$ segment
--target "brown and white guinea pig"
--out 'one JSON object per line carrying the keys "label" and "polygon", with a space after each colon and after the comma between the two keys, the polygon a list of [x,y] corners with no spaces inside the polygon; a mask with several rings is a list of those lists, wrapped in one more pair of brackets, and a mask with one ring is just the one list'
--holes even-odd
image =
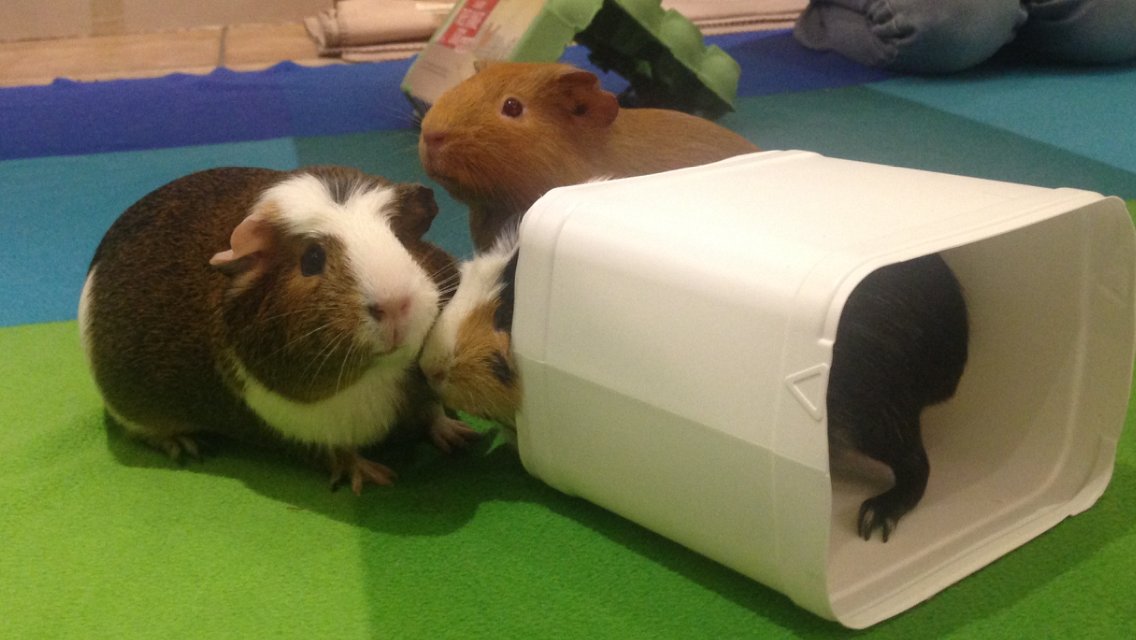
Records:
{"label": "brown and white guinea pig", "polygon": [[442,301],[441,289],[457,275],[452,257],[422,239],[437,211],[431,190],[418,185],[398,184],[343,167],[314,167],[290,172],[251,168],[219,168],[187,175],[153,191],[126,210],[110,227],[94,255],[80,299],[79,325],[84,348],[108,414],[129,433],[177,458],[198,455],[198,437],[210,432],[258,443],[299,449],[324,459],[332,471],[333,487],[346,480],[358,494],[364,483],[391,484],[395,472],[360,455],[360,449],[383,441],[398,424],[427,426],[434,441],[445,450],[475,436],[469,428],[444,416],[416,366],[417,355]]}
{"label": "brown and white guinea pig", "polygon": [[595,74],[564,64],[495,62],[480,65],[477,73],[443,94],[422,119],[419,146],[420,160],[428,175],[470,208],[470,231],[476,249],[487,251],[508,224],[513,224],[542,194],[555,187],[581,183],[597,176],[630,177],[703,164],[759,150],[740,135],[707,120],[683,112],[660,109],[621,109],[615,95],[602,89]]}
{"label": "brown and white guinea pig", "polygon": [[[922,440],[921,414],[926,407],[952,398],[968,360],[969,326],[967,307],[959,281],[940,255],[934,254],[880,268],[865,278],[850,295],[843,310],[834,345],[826,400],[831,447],[850,447],[889,466],[896,478],[892,489],[863,501],[856,524],[859,535],[867,540],[878,530],[886,543],[900,518],[919,503],[926,487],[931,467]],[[524,388],[510,348],[517,256],[516,242],[508,235],[492,250],[461,266],[462,282],[427,338],[419,364],[445,405],[513,426]]]}
{"label": "brown and white guinea pig", "polygon": [[445,406],[476,416],[494,420],[508,427],[514,427],[523,391],[520,377],[511,351],[511,337],[518,255],[516,232],[511,230],[499,239],[490,250],[481,253],[460,266],[460,283],[453,297],[443,308],[425,341],[419,362],[428,382]]}

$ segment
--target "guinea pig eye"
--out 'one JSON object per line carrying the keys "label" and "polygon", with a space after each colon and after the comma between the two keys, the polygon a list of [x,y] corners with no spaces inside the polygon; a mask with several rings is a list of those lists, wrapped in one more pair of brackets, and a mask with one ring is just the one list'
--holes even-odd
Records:
{"label": "guinea pig eye", "polygon": [[504,102],[501,109],[501,113],[506,116],[512,118],[518,118],[523,112],[524,106],[517,98],[509,97]]}
{"label": "guinea pig eye", "polygon": [[326,262],[326,254],[324,249],[321,245],[312,243],[304,252],[300,259],[300,264],[301,274],[306,277],[314,276],[321,274],[324,270]]}

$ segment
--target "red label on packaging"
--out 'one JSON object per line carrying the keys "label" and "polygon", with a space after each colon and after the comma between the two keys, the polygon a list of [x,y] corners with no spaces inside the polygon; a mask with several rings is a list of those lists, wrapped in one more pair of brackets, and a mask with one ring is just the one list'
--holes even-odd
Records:
{"label": "red label on packaging", "polygon": [[497,4],[499,0],[467,0],[439,41],[444,46],[455,49],[462,49],[469,45],[475,38],[482,25]]}

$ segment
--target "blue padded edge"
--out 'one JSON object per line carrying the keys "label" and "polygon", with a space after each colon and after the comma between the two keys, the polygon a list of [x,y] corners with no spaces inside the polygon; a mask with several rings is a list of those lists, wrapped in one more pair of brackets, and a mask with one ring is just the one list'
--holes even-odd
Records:
{"label": "blue padded edge", "polygon": [[[176,74],[158,78],[86,82],[58,80],[51,85],[0,89],[0,159],[83,154],[174,147],[407,128],[415,126],[409,104],[398,88],[411,60],[309,68],[285,62],[263,71],[239,72],[221,68],[203,76]],[[742,97],[861,84],[892,77],[886,73],[858,65],[835,54],[814,52],[797,44],[787,30],[708,37],[707,42],[721,47],[742,65],[738,95]],[[593,70],[582,47],[570,47],[563,60]],[[619,79],[605,79],[610,89]]]}

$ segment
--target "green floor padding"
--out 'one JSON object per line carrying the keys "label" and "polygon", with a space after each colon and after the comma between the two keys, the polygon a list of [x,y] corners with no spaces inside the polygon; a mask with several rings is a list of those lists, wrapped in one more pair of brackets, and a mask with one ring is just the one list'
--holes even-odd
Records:
{"label": "green floor padding", "polygon": [[[557,493],[526,474],[513,451],[490,438],[472,451],[447,457],[426,444],[393,446],[384,459],[401,474],[394,488],[370,488],[361,496],[327,490],[324,475],[264,452],[229,444],[206,461],[180,467],[105,425],[99,400],[85,368],[74,322],[0,328],[0,376],[8,387],[0,420],[0,542],[0,638],[244,637],[297,638],[837,638],[851,633],[799,609],[783,596],[593,505]],[[1136,628],[1136,483],[1136,442],[1130,413],[1112,484],[1096,505],[909,612],[856,635],[868,638],[1127,638]]]}

